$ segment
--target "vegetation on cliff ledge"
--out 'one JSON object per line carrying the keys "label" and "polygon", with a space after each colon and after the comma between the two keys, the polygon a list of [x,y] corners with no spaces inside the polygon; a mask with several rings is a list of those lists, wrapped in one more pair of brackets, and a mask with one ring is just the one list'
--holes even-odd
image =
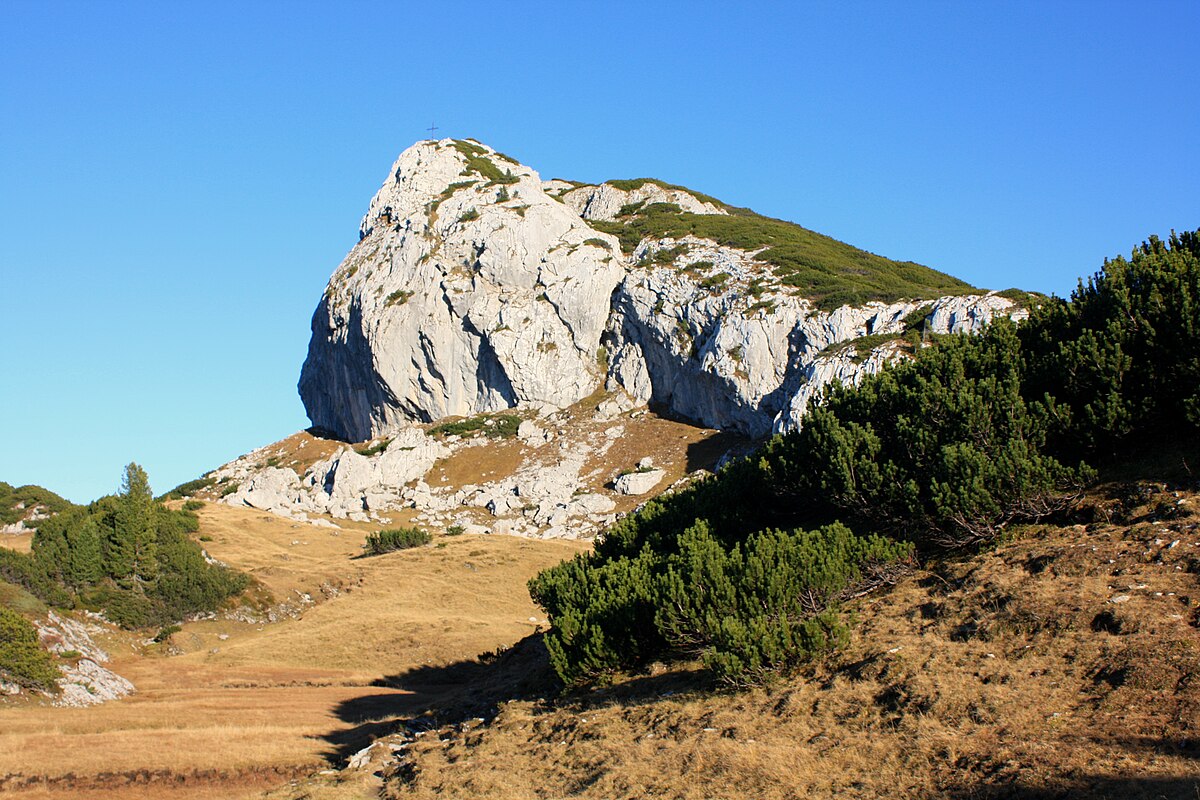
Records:
{"label": "vegetation on cliff ledge", "polygon": [[757,259],[767,265],[779,281],[827,310],[846,304],[859,305],[868,302],[968,294],[981,291],[962,281],[920,264],[892,260],[865,251],[792,223],[759,215],[750,210],[726,205],[710,197],[649,179],[631,181],[608,181],[610,185],[634,190],[646,182],[683,191],[725,209],[729,214],[699,214],[682,211],[678,205],[667,203],[633,204],[621,208],[621,214],[613,221],[589,220],[591,227],[617,236],[625,253],[632,253],[644,239],[691,236],[712,240],[717,244],[755,253]]}

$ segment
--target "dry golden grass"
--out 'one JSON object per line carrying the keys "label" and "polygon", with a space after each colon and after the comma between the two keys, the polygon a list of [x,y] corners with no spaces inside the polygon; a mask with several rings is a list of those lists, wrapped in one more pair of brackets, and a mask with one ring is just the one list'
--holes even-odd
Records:
{"label": "dry golden grass", "polygon": [[[836,658],[762,690],[712,694],[696,664],[656,665],[644,674],[621,677],[612,686],[556,699],[516,688],[516,678],[537,672],[529,657],[496,663],[491,698],[471,697],[455,718],[441,709],[441,727],[411,738],[402,760],[392,767],[385,791],[392,798],[730,798],[1012,798],[1095,797],[1193,800],[1200,795],[1200,585],[1200,498],[1153,491],[1117,525],[1108,502],[1100,495],[1078,512],[1093,524],[1023,529],[993,551],[934,565],[856,608],[860,621],[850,646]],[[329,782],[319,779],[271,795],[286,800]],[[490,700],[495,719],[471,720]]]}
{"label": "dry golden grass", "polygon": [[113,668],[134,682],[139,692],[127,699],[86,709],[61,709],[32,705],[0,707],[0,777],[0,789],[35,797],[134,796],[144,788],[146,798],[170,790],[172,797],[234,797],[278,784],[292,776],[330,765],[388,729],[387,719],[414,712],[411,692],[369,684],[412,669],[462,660],[510,644],[533,630],[540,613],[529,600],[523,584],[532,574],[585,548],[581,543],[464,536],[438,539],[439,545],[357,560],[365,533],[358,531],[330,532],[257,512],[210,504],[201,511],[203,544],[214,556],[253,573],[279,601],[307,592],[315,602],[298,618],[263,625],[222,620],[189,623],[173,639],[175,656],[130,636],[116,636],[105,643],[114,655]]}
{"label": "dry golden grass", "polygon": [[20,552],[31,552],[32,532],[17,534],[0,534],[0,547],[5,547]]}
{"label": "dry golden grass", "polygon": [[449,457],[438,461],[430,471],[426,479],[430,486],[449,486],[457,488],[469,484],[478,484],[503,478],[515,472],[522,465],[523,453],[527,449],[519,439],[490,440],[486,446],[472,447],[460,449]]}

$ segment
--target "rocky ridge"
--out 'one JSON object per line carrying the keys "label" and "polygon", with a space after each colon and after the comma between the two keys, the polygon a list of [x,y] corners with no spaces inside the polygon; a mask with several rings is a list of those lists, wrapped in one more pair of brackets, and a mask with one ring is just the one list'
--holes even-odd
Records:
{"label": "rocky ridge", "polygon": [[[545,409],[543,414],[529,413],[519,422],[482,416],[478,435],[442,435],[435,426],[413,426],[359,449],[339,443],[332,452],[308,464],[286,461],[294,443],[287,440],[256,450],[208,474],[215,484],[213,492],[224,503],[255,508],[302,522],[335,528],[339,521],[388,523],[403,522],[436,529],[460,528],[467,533],[499,533],[550,538],[592,536],[639,503],[642,495],[699,475],[703,465],[711,466],[738,441],[712,448],[707,461],[687,457],[689,450],[718,432],[659,419],[620,393],[596,403],[581,403],[564,410]],[[493,469],[471,468],[473,462],[483,462],[500,450],[506,454]],[[513,429],[502,436],[487,435],[489,428],[507,422]],[[447,465],[460,465],[453,480],[445,476]],[[693,461],[691,475],[683,475],[687,461]]]}

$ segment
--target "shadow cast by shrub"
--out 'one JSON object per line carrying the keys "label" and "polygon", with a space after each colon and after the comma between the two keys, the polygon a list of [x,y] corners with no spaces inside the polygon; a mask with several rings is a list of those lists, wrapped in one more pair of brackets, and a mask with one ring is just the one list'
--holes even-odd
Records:
{"label": "shadow cast by shrub", "polygon": [[1044,786],[1032,786],[1018,782],[1002,785],[979,785],[948,789],[942,796],[950,800],[1077,800],[1084,797],[1093,800],[1193,800],[1200,795],[1200,778],[1148,778],[1105,776],[1089,776],[1066,781],[1054,781]]}
{"label": "shadow cast by shrub", "polygon": [[506,650],[444,665],[421,666],[376,680],[372,685],[393,690],[345,700],[332,710],[337,718],[354,727],[334,731],[321,737],[332,746],[323,754],[332,764],[339,764],[377,738],[405,729],[413,732],[457,724],[473,718],[492,719],[501,704],[506,701],[549,699],[559,691],[561,686],[554,677],[540,632],[527,637]]}
{"label": "shadow cast by shrub", "polygon": [[413,733],[461,724],[474,719],[492,720],[505,702],[530,701],[545,705],[559,704],[580,710],[617,704],[628,706],[653,702],[665,697],[714,688],[710,674],[690,668],[669,668],[651,675],[637,676],[613,685],[566,691],[550,665],[542,633],[534,633],[508,648],[474,658],[442,665],[417,667],[375,680],[372,685],[388,691],[347,699],[333,708],[334,716],[350,726],[320,736],[331,747],[321,754],[333,765],[343,765],[348,758],[381,737],[405,730]]}

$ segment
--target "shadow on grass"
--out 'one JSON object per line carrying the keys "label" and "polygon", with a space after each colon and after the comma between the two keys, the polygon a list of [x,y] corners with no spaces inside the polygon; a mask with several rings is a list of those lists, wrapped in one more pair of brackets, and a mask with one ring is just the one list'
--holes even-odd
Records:
{"label": "shadow on grass", "polygon": [[943,796],[951,800],[1079,800],[1084,797],[1093,800],[1196,800],[1200,795],[1200,778],[1147,778],[1116,776],[1088,776],[1065,781],[1054,781],[1045,786],[1031,786],[1017,782],[1001,785],[979,785],[947,790]]}
{"label": "shadow on grass", "polygon": [[457,724],[476,717],[491,719],[502,702],[520,699],[548,699],[558,692],[541,634],[533,634],[501,653],[437,666],[422,666],[377,680],[372,684],[392,691],[352,698],[341,703],[333,709],[337,718],[353,727],[332,732],[323,737],[332,747],[323,754],[331,763],[340,765],[351,755],[367,746],[375,739],[403,729],[417,731]]}
{"label": "shadow on grass", "polygon": [[673,695],[713,688],[706,674],[689,668],[629,678],[613,685],[565,692],[550,664],[542,633],[527,636],[506,651],[439,666],[422,666],[377,680],[372,684],[391,691],[351,698],[333,708],[337,718],[353,727],[336,730],[322,737],[331,747],[321,755],[337,766],[377,738],[406,729],[413,732],[455,725],[474,719],[492,720],[503,703],[520,700],[585,709],[616,704],[639,705]]}
{"label": "shadow on grass", "polygon": [[689,474],[699,469],[714,471],[722,458],[728,454],[735,456],[746,455],[754,449],[757,444],[754,440],[733,432],[723,431],[703,440],[689,444],[686,449],[686,470]]}

